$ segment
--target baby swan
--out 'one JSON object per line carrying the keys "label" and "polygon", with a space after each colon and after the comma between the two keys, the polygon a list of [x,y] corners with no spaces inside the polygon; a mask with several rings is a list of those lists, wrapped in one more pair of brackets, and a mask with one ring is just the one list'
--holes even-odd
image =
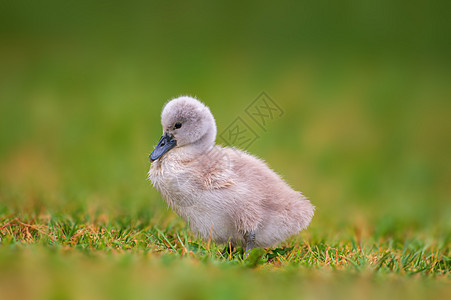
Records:
{"label": "baby swan", "polygon": [[233,245],[240,245],[246,247],[246,252],[255,247],[270,247],[307,227],[314,215],[314,206],[299,192],[295,191],[261,160],[239,149],[215,145],[216,131],[215,120],[208,107],[196,99],[184,96],[169,101],[163,109],[161,116],[163,135],[150,157],[151,165],[148,175],[151,182],[171,208],[188,223],[193,232],[205,239],[211,238],[217,243],[225,243],[229,242]]}

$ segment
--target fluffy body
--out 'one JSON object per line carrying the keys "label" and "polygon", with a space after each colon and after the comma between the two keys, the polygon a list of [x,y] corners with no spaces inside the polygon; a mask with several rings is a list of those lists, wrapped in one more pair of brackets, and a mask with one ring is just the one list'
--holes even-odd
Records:
{"label": "fluffy body", "polygon": [[[301,193],[294,190],[261,160],[239,149],[214,145],[216,130],[214,119],[207,107],[197,100],[189,97],[180,97],[169,102],[162,111],[163,133],[172,134],[177,140],[182,142],[152,163],[148,176],[154,186],[160,193],[169,206],[188,223],[193,232],[205,239],[211,238],[218,243],[225,243],[229,241],[234,245],[246,245],[246,234],[252,232],[255,236],[254,247],[270,247],[307,227],[314,215],[314,207]],[[187,131],[183,132],[173,128],[173,123],[180,122],[181,119]],[[191,128],[191,124],[197,127],[194,132]],[[187,139],[188,131],[190,135]]]}

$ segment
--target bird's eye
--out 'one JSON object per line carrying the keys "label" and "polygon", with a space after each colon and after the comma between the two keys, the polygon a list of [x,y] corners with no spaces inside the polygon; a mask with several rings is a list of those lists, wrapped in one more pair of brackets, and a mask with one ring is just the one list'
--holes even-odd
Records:
{"label": "bird's eye", "polygon": [[174,129],[178,129],[182,127],[182,123],[178,122],[176,123],[175,124]]}

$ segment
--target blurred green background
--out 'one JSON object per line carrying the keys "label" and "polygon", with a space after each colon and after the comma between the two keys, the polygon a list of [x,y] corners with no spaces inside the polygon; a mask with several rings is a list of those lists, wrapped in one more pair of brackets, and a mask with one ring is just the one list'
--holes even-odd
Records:
{"label": "blurred green background", "polygon": [[298,2],[292,1],[269,5],[258,1],[215,3],[201,1],[158,3],[143,1],[117,4],[111,1],[39,1],[3,1],[0,10],[0,187],[1,206],[65,212],[93,205],[127,213],[134,210],[154,214],[166,209],[159,196],[145,179],[149,164],[147,157],[158,140],[161,131],[159,117],[162,106],[169,99],[184,94],[197,96],[211,108],[221,133],[264,90],[286,111],[283,117],[269,124],[265,133],[248,150],[264,159],[296,188],[303,191],[318,208],[316,220],[324,219],[330,222],[356,214],[363,218],[396,218],[423,225],[448,220],[451,213],[451,162],[450,39],[449,2],[417,2],[406,5],[391,1]]}
{"label": "blurred green background", "polygon": [[221,133],[264,90],[285,112],[281,118],[273,121],[248,150],[265,160],[295,188],[308,196],[318,209],[310,230],[321,228],[333,233],[348,228],[365,228],[371,233],[378,230],[420,231],[427,228],[449,236],[451,228],[451,76],[450,1],[444,1],[324,1],[284,1],[271,4],[259,1],[228,1],[223,3],[204,1],[131,2],[97,1],[1,1],[0,6],[0,214],[27,216],[51,214],[74,216],[81,214],[103,214],[113,218],[165,218],[173,215],[146,179],[149,163],[147,158],[161,135],[159,113],[167,99],[186,94],[197,96],[211,108]]}

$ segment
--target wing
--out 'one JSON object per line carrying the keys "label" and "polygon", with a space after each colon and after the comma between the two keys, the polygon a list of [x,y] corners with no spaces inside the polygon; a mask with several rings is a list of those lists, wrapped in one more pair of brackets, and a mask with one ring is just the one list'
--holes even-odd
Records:
{"label": "wing", "polygon": [[232,168],[232,163],[230,155],[224,148],[216,147],[208,153],[208,158],[202,161],[203,165],[201,169],[203,170],[202,175],[202,181],[204,188],[208,190],[221,189],[229,187],[235,184],[234,179],[234,174]]}

